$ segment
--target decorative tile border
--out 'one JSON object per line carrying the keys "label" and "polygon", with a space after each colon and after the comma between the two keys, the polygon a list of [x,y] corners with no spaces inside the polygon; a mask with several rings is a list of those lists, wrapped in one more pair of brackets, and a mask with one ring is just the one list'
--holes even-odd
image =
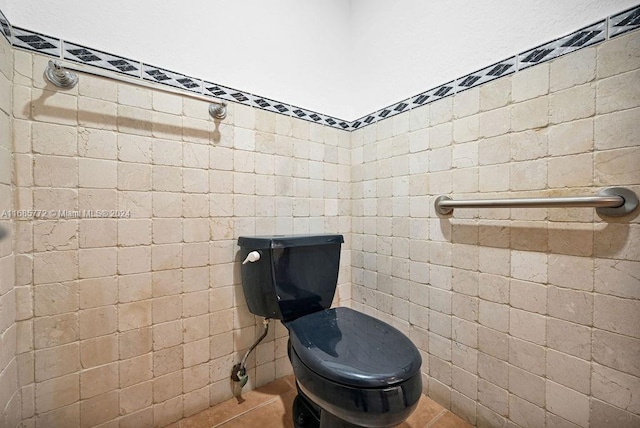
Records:
{"label": "decorative tile border", "polygon": [[0,32],[6,39],[11,45],[12,41],[12,35],[11,26],[8,20],[2,12],[1,10],[0,12]]}
{"label": "decorative tile border", "polygon": [[251,106],[269,111],[286,115],[290,115],[291,106],[287,104],[281,103],[277,101],[262,97],[254,96],[252,100]]}
{"label": "decorative tile border", "polygon": [[351,128],[354,130],[362,128],[372,124],[376,122],[376,117],[373,113],[368,115],[364,116],[361,118],[356,120],[351,123]]}
{"label": "decorative tile border", "polygon": [[504,60],[475,72],[458,79],[455,82],[455,92],[458,93],[465,90],[513,73],[516,71],[516,58],[515,56],[508,59]]}
{"label": "decorative tile border", "polygon": [[609,22],[608,33],[610,38],[617,36],[636,29],[640,28],[640,7],[635,7],[619,13],[610,17]]}
{"label": "decorative tile border", "polygon": [[348,131],[352,131],[353,129],[351,124],[352,123],[348,121],[338,120],[337,126],[341,129]]}
{"label": "decorative tile border", "polygon": [[410,104],[410,99],[407,99],[400,102],[387,107],[377,111],[374,114],[378,121],[389,118],[406,111],[410,110],[409,102]]}
{"label": "decorative tile border", "polygon": [[143,63],[142,68],[142,76],[144,80],[155,82],[181,89],[201,94],[203,93],[203,85],[202,80],[193,78],[185,75]]}
{"label": "decorative tile border", "polygon": [[192,77],[123,57],[73,43],[18,27],[12,27],[5,15],[0,10],[0,33],[15,47],[87,65],[93,66],[132,77],[169,86],[215,99],[220,99],[253,107],[348,131],[354,131],[410,110],[536,65],[588,46],[592,46],[603,41],[640,28],[640,5],[618,13],[596,23],[585,27],[550,42],[541,45],[466,75],[364,116],[354,121],[347,121],[281,102]]}
{"label": "decorative tile border", "polygon": [[292,116],[311,122],[316,123],[324,124],[325,116],[316,112],[308,110],[298,107],[292,106]]}
{"label": "decorative tile border", "polygon": [[452,81],[436,87],[427,91],[417,95],[411,98],[410,109],[424,105],[449,96],[454,94],[454,82]]}
{"label": "decorative tile border", "polygon": [[55,38],[28,30],[17,27],[13,27],[12,45],[16,47],[55,57],[60,57],[61,51],[61,43],[60,39]]}
{"label": "decorative tile border", "polygon": [[573,33],[563,37],[524,52],[518,55],[518,69],[521,70],[553,59],[576,50],[599,43],[606,39],[606,19],[597,23],[579,30]]}
{"label": "decorative tile border", "polygon": [[209,96],[229,101],[243,104],[250,105],[252,96],[251,94],[240,91],[210,82],[204,81],[204,89],[203,94]]}
{"label": "decorative tile border", "polygon": [[66,41],[63,41],[63,59],[97,67],[111,71],[128,75],[134,77],[141,77],[141,66],[140,62],[117,56],[94,49],[89,48]]}

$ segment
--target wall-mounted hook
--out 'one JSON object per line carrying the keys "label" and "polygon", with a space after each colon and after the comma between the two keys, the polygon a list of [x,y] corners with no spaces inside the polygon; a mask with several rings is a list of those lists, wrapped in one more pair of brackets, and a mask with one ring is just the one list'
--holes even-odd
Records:
{"label": "wall-mounted hook", "polygon": [[223,120],[226,118],[227,114],[227,104],[223,102],[219,103],[210,103],[209,110],[209,112],[211,116],[215,119],[219,120]]}
{"label": "wall-mounted hook", "polygon": [[45,71],[45,75],[50,82],[55,85],[62,88],[73,88],[78,82],[78,75],[71,71],[65,70],[61,63],[56,60],[50,60],[47,67]]}

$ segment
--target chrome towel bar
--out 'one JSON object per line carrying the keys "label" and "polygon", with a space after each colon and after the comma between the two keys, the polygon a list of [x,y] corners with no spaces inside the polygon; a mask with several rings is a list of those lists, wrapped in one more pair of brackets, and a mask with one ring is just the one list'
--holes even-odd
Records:
{"label": "chrome towel bar", "polygon": [[438,214],[443,215],[451,214],[454,208],[496,208],[563,207],[594,207],[599,214],[607,216],[623,216],[634,211],[638,205],[638,199],[635,193],[627,188],[617,187],[611,187],[600,190],[597,195],[591,196],[559,197],[546,197],[502,199],[468,200],[453,200],[446,196],[439,196],[435,201],[435,209]]}

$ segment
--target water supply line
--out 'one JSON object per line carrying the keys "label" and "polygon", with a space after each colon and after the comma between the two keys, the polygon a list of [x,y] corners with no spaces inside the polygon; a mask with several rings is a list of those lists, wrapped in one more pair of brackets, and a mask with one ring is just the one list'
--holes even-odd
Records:
{"label": "water supply line", "polygon": [[236,382],[240,382],[240,388],[244,387],[248,381],[248,375],[246,371],[246,362],[250,354],[265,337],[268,333],[270,319],[266,318],[263,321],[264,330],[261,335],[248,350],[243,357],[242,362],[237,364],[233,366],[232,370],[231,379]]}

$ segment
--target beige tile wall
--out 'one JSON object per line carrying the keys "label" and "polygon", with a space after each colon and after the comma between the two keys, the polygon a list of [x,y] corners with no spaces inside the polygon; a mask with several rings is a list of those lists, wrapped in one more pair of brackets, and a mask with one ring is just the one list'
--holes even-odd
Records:
{"label": "beige tile wall", "polygon": [[0,36],[0,228],[9,233],[0,243],[0,426],[15,426],[19,423],[21,410],[20,391],[18,384],[18,362],[16,358],[16,339],[18,329],[15,322],[16,314],[15,260],[13,248],[14,220],[11,211],[14,207],[12,194],[14,182],[13,177],[11,114],[11,87],[13,79],[13,55],[10,46],[4,37]]}
{"label": "beige tile wall", "polygon": [[[48,59],[16,50],[13,102],[17,208],[41,210],[120,210],[131,214],[125,218],[38,218],[18,222],[17,260],[18,322],[11,332],[19,337],[17,361],[25,426],[45,427],[110,426],[130,427],[163,426],[229,398],[231,369],[261,332],[262,322],[248,312],[240,284],[237,239],[238,235],[336,232],[346,234],[336,303],[350,305],[350,142],[349,133],[239,105],[230,105],[227,119],[217,124],[209,117],[207,102],[82,74],[78,87],[64,92],[44,83],[42,74]],[[272,321],[270,334],[249,359],[249,390],[292,372],[286,353],[286,329]]]}
{"label": "beige tile wall", "polygon": [[406,331],[422,351],[427,394],[479,427],[629,427],[640,425],[640,210],[624,218],[602,219],[591,209],[457,209],[451,218],[438,218],[433,207],[435,196],[445,194],[457,199],[591,194],[606,186],[626,186],[640,194],[640,31],[593,46],[414,110],[352,133],[352,240],[353,306],[388,321]]}
{"label": "beige tile wall", "polygon": [[[561,210],[531,209],[457,210],[452,218],[438,219],[431,206],[435,195],[451,194],[458,198],[586,194],[608,185],[624,185],[639,192],[640,34],[636,32],[496,81],[350,134],[234,104],[227,119],[218,125],[208,117],[207,103],[82,74],[78,89],[59,91],[42,80],[46,59],[0,44],[0,164],[0,209],[129,211],[130,218],[38,218],[0,223],[14,232],[16,239],[0,243],[1,356],[0,361],[0,424],[32,426],[162,426],[232,396],[228,374],[262,327],[246,309],[239,284],[236,237],[243,234],[338,232],[346,234],[337,304],[350,305],[353,280],[353,306],[392,323],[410,335],[422,352],[426,392],[478,426],[625,426],[640,424],[639,318],[640,257],[638,216],[604,221],[589,209]],[[286,355],[286,331],[272,323],[272,331],[249,361],[249,389],[291,372]]]}

